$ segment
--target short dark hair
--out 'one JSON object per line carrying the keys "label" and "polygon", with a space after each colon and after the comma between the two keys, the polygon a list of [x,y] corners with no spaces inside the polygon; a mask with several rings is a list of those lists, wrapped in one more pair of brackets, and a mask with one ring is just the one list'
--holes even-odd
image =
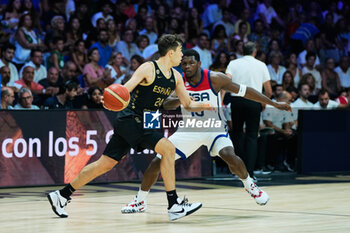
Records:
{"label": "short dark hair", "polygon": [[252,55],[253,53],[256,49],[256,43],[249,41],[248,42],[244,44],[243,51],[243,55]]}
{"label": "short dark hair", "polygon": [[76,82],[69,80],[64,84],[64,89],[69,91],[73,91],[71,90],[75,89],[77,90],[79,86]]}
{"label": "short dark hair", "polygon": [[5,43],[2,47],[2,53],[3,53],[8,49],[16,50],[16,48],[13,44],[9,43]]}
{"label": "short dark hair", "polygon": [[130,60],[130,61],[134,59],[141,64],[145,62],[143,61],[145,61],[143,57],[139,55],[133,55]]}
{"label": "short dark hair", "polygon": [[30,57],[34,57],[35,53],[38,52],[42,53],[42,50],[40,49],[35,48],[37,49],[32,49],[30,53]]}
{"label": "short dark hair", "polygon": [[298,91],[301,91],[302,87],[302,86],[306,85],[311,89],[309,84],[307,83],[301,83],[301,81],[298,85]]}
{"label": "short dark hair", "polygon": [[194,56],[196,61],[199,62],[200,60],[200,56],[198,52],[192,49],[188,49],[190,50],[185,50],[183,54],[183,57],[187,56],[186,57]]}
{"label": "short dark hair", "polygon": [[158,47],[159,53],[161,57],[166,55],[169,50],[173,50],[175,51],[177,47],[182,45],[183,43],[183,42],[179,35],[176,35],[166,34],[162,36],[161,37],[158,41]]}
{"label": "short dark hair", "polygon": [[319,92],[318,96],[325,95],[327,93],[328,95],[328,91],[325,89],[321,89]]}
{"label": "short dark hair", "polygon": [[314,52],[308,52],[306,55],[306,59],[307,61],[309,57],[315,57],[316,59],[316,53]]}
{"label": "short dark hair", "polygon": [[61,36],[56,36],[54,37],[52,42],[55,44],[56,44],[60,41],[66,42],[65,41],[65,39]]}

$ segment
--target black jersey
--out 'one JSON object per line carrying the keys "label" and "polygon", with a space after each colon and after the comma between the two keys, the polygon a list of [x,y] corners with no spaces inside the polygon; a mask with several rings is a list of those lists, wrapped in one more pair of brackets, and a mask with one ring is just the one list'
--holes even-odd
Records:
{"label": "black jersey", "polygon": [[171,74],[170,78],[166,78],[165,76],[159,68],[156,62],[152,61],[155,67],[155,77],[154,81],[150,84],[142,85],[141,84],[137,85],[131,93],[130,102],[126,110],[130,110],[140,116],[142,116],[144,111],[155,111],[159,109],[162,105],[164,100],[174,91],[176,86],[176,82],[174,74],[173,69],[171,69]]}

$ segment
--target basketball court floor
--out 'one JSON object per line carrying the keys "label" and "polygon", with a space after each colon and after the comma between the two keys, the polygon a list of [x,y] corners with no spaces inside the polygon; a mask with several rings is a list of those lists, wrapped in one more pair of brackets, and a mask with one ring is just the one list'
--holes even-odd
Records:
{"label": "basketball court floor", "polygon": [[52,211],[45,194],[46,193],[59,187],[0,188],[0,232],[36,232],[65,232],[138,232],[167,233],[198,232],[202,233],[213,232],[219,233],[224,232],[279,232],[350,232],[350,176],[341,176],[314,176],[298,177],[292,180],[262,181],[257,184],[270,194],[270,202],[265,206],[260,206],[246,193],[237,179],[230,177],[217,179],[177,181],[177,191],[180,196],[186,195],[190,201],[200,201],[204,204],[200,210],[191,215],[173,222],[169,222],[166,207],[166,198],[161,181],[155,185],[148,197],[148,209],[146,213],[132,214],[122,214],[119,209],[132,199],[139,187],[139,183],[115,183],[95,185],[88,185],[74,194],[72,201],[67,207],[67,212],[71,215],[64,219],[57,217]]}

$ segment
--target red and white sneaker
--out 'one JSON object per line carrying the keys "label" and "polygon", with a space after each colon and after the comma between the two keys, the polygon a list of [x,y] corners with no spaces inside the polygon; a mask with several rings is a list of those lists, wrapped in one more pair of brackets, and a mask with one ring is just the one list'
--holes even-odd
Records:
{"label": "red and white sneaker", "polygon": [[254,183],[252,183],[250,188],[249,189],[245,189],[255,200],[257,204],[261,205],[265,205],[269,201],[269,197],[267,193],[261,189]]}
{"label": "red and white sneaker", "polygon": [[121,209],[121,212],[124,213],[138,213],[145,212],[145,211],[147,208],[147,204],[146,200],[140,201],[140,203],[137,199],[137,197],[135,197],[131,202]]}

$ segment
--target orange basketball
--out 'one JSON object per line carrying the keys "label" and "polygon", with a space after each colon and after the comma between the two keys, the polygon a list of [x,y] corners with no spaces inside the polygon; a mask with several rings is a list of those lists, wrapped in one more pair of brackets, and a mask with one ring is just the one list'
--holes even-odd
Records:
{"label": "orange basketball", "polygon": [[125,86],[118,84],[113,84],[104,89],[104,95],[103,93],[104,99],[104,107],[109,110],[114,111],[120,111],[124,109],[128,106],[130,100],[130,96],[129,92]]}

